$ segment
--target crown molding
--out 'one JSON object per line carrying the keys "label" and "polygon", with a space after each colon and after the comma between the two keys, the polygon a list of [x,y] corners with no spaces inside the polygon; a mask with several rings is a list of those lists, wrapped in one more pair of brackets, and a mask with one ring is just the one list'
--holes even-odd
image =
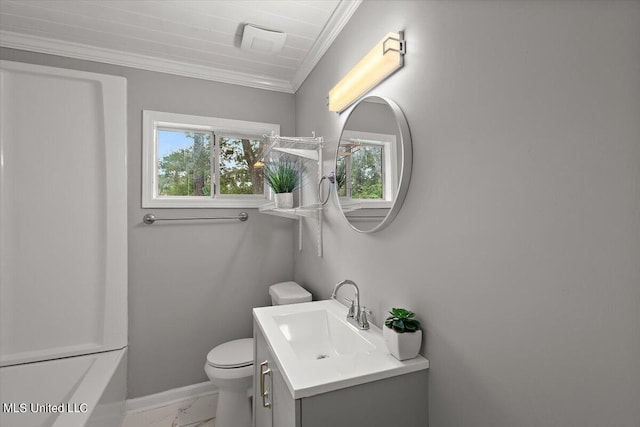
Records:
{"label": "crown molding", "polygon": [[316,41],[292,79],[291,84],[294,92],[297,91],[302,84],[340,33],[357,9],[361,4],[363,0],[342,0],[337,7]]}
{"label": "crown molding", "polygon": [[110,49],[96,47],[84,44],[13,32],[0,29],[0,46],[10,48],[110,64],[182,76],[288,93],[295,93],[323,56],[355,12],[363,0],[341,0],[327,23],[291,81],[247,73],[226,70],[183,62],[136,54]]}
{"label": "crown molding", "polygon": [[109,49],[96,47],[83,44],[0,30],[0,46],[10,48],[30,51],[104,63],[182,76],[269,90],[288,93],[295,92],[290,82],[284,79],[276,79],[263,76],[225,70],[182,62],[135,54]]}

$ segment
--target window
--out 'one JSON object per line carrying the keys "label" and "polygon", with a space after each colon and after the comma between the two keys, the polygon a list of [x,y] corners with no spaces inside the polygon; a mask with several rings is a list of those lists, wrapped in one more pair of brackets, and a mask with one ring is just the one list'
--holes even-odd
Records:
{"label": "window", "polygon": [[397,151],[395,135],[359,132],[345,130],[342,136],[338,157],[336,175],[339,197],[372,207],[382,207],[392,202],[397,186]]}
{"label": "window", "polygon": [[265,147],[264,134],[279,133],[279,125],[150,111],[143,111],[143,208],[159,207],[257,207],[267,201],[262,170],[253,166],[261,157]]}

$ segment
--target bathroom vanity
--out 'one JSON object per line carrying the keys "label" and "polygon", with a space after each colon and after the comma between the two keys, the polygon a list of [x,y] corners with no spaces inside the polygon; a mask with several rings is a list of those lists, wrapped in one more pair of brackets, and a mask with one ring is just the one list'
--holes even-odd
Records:
{"label": "bathroom vanity", "polygon": [[421,356],[407,361],[399,361],[389,354],[379,329],[372,325],[369,330],[359,330],[346,321],[347,308],[333,299],[285,306],[254,308],[254,343],[255,364],[253,410],[255,427],[335,427],[360,425],[421,427],[427,424],[427,371],[430,362]]}

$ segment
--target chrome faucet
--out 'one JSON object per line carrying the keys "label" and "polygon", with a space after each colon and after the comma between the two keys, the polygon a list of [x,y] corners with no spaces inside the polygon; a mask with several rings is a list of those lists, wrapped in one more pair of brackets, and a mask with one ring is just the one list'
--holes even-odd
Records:
{"label": "chrome faucet", "polygon": [[347,320],[359,329],[364,330],[369,329],[369,325],[367,317],[367,314],[371,315],[371,311],[367,310],[366,307],[360,307],[359,289],[355,282],[349,279],[345,279],[334,286],[331,296],[332,299],[337,299],[337,293],[340,288],[345,285],[352,285],[354,289],[354,299],[344,298],[350,303],[347,315]]}

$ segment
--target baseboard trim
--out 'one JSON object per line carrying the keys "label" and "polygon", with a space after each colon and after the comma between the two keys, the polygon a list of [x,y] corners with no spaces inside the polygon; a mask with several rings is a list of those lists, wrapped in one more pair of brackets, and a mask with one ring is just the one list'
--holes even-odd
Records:
{"label": "baseboard trim", "polygon": [[126,407],[127,413],[133,413],[145,411],[172,404],[188,399],[218,393],[217,388],[209,381],[199,383],[154,394],[126,400]]}

